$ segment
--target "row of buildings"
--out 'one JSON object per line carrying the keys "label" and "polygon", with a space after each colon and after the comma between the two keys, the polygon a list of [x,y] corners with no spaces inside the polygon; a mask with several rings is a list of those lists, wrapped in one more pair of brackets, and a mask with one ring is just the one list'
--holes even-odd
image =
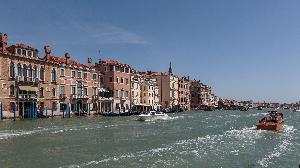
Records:
{"label": "row of buildings", "polygon": [[0,93],[0,99],[5,118],[13,115],[12,111],[16,111],[17,116],[26,116],[27,111],[32,105],[36,105],[39,110],[48,109],[54,111],[55,115],[60,115],[67,105],[70,105],[72,111],[76,112],[79,108],[84,111],[88,110],[94,112],[126,111],[130,109],[137,110],[147,110],[165,108],[182,108],[188,110],[192,108],[199,108],[204,105],[209,106],[217,105],[218,97],[213,94],[211,88],[198,80],[190,80],[189,77],[174,76],[171,63],[168,72],[139,72],[129,65],[115,60],[100,60],[94,63],[92,58],[88,58],[85,64],[74,61],[68,52],[61,56],[52,54],[50,46],[44,46],[44,54],[40,54],[37,49],[25,44],[16,44],[8,45],[8,38],[7,34],[0,33],[0,85],[2,90]]}

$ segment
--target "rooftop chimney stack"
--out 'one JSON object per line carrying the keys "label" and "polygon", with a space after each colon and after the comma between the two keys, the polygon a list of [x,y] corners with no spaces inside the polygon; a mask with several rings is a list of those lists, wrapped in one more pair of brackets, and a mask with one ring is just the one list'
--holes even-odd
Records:
{"label": "rooftop chimney stack", "polygon": [[65,61],[66,66],[68,63],[69,58],[70,60],[70,56],[68,52],[66,52],[65,55],[66,63]]}
{"label": "rooftop chimney stack", "polygon": [[7,45],[7,41],[8,37],[6,33],[2,34],[4,33],[0,33],[0,50],[3,52],[7,51],[6,50]]}
{"label": "rooftop chimney stack", "polygon": [[44,46],[45,55],[45,59],[48,60],[49,60],[49,59],[51,55],[51,50],[50,46]]}
{"label": "rooftop chimney stack", "polygon": [[93,62],[91,57],[89,57],[88,60],[88,66],[91,67]]}

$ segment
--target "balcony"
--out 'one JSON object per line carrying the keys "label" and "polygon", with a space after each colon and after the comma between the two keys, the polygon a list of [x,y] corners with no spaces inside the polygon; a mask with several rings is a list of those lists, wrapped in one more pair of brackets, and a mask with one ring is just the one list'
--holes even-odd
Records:
{"label": "balcony", "polygon": [[16,79],[17,82],[27,84],[38,84],[39,83],[39,79],[37,78],[31,77],[17,76]]}
{"label": "balcony", "polygon": [[36,94],[19,94],[18,97],[20,99],[33,99],[37,98]]}

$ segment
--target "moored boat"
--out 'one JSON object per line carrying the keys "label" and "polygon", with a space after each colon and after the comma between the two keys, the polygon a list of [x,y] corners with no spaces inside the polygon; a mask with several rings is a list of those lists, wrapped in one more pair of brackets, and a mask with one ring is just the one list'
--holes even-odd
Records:
{"label": "moored boat", "polygon": [[148,121],[159,120],[163,120],[168,118],[168,115],[162,112],[150,111],[149,113],[143,114],[138,115],[138,119],[136,120],[143,121]]}
{"label": "moored boat", "polygon": [[275,111],[270,111],[267,115],[260,119],[258,123],[256,124],[257,128],[257,130],[271,130],[278,131],[283,129],[283,123],[284,121],[283,114],[279,112]]}

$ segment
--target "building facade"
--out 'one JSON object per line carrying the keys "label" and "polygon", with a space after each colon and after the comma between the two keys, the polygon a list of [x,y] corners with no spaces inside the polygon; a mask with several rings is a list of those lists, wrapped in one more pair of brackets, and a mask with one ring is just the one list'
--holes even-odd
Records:
{"label": "building facade", "polygon": [[132,67],[127,64],[125,64],[115,60],[100,60],[95,66],[98,72],[102,73],[103,74],[104,82],[103,81],[104,85],[108,89],[113,93],[113,111],[119,112],[123,112],[129,110],[131,105],[130,98],[131,100],[131,77]]}

